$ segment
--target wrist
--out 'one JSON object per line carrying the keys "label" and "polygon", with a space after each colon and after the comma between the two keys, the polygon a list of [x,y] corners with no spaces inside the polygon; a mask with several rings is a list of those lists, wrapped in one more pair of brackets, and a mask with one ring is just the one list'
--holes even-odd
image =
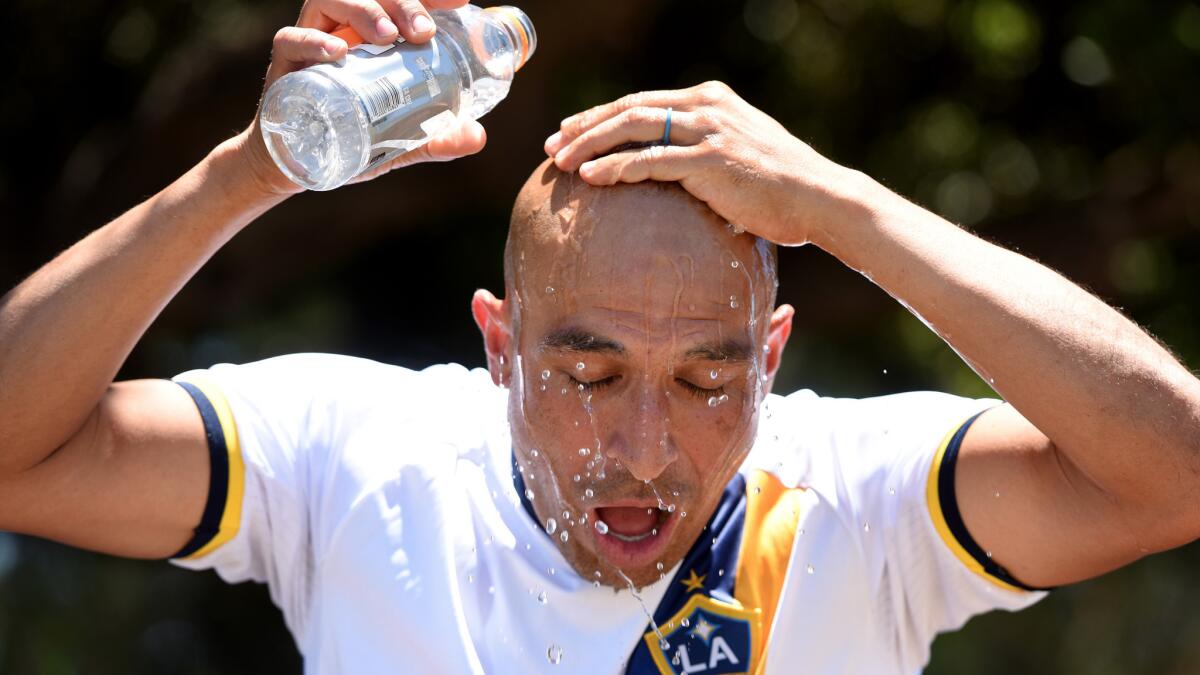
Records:
{"label": "wrist", "polygon": [[280,203],[288,197],[303,190],[288,180],[274,165],[259,135],[251,127],[241,133],[222,142],[212,150],[205,160],[209,175],[226,193],[233,200],[249,209],[261,212]]}
{"label": "wrist", "polygon": [[838,166],[832,180],[827,183],[826,190],[831,198],[833,206],[826,215],[815,222],[809,232],[809,242],[848,263],[847,256],[862,248],[870,234],[889,218],[887,214],[894,213],[908,202],[863,172]]}

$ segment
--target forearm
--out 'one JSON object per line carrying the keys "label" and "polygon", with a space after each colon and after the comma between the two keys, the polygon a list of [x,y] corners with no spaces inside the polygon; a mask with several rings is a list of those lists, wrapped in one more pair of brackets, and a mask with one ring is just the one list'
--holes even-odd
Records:
{"label": "forearm", "polygon": [[194,168],[153,197],[135,207],[71,247],[0,299],[0,473],[13,473],[36,465],[69,439],[98,402],[137,341],[166,304],[210,256],[243,227],[283,198],[269,195],[253,178],[236,150],[245,137],[240,136],[219,146]]}
{"label": "forearm", "polygon": [[1200,472],[1200,383],[1149,335],[1101,301],[1049,269],[1021,255],[986,242],[892,194],[868,179],[858,180],[853,215],[815,234],[814,242],[871,279],[918,314],[958,351],[996,390],[1055,444],[1086,476],[1116,498],[1169,500],[1181,495],[1196,500],[1196,477]]}

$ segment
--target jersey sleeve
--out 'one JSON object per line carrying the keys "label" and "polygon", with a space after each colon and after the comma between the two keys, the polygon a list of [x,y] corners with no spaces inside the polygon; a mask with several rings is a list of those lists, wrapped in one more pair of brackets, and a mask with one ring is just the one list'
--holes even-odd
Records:
{"label": "jersey sleeve", "polygon": [[822,399],[817,407],[833,449],[826,468],[832,501],[856,539],[872,578],[877,617],[898,640],[899,660],[913,673],[928,661],[930,645],[938,633],[958,628],[974,615],[997,609],[1018,610],[1033,604],[1046,593],[1026,586],[992,561],[973,539],[959,515],[954,487],[954,469],[958,450],[966,431],[979,414],[1002,402],[994,400],[976,400],[930,392],[918,392],[867,399]]}
{"label": "jersey sleeve", "polygon": [[181,374],[173,379],[193,398],[203,422],[210,455],[209,493],[203,514],[191,540],[171,558],[174,564],[191,569],[213,569],[228,583],[250,580],[268,584],[273,601],[282,609],[289,626],[296,635],[306,619],[314,554],[311,542],[320,517],[311,506],[319,501],[336,463],[336,455],[347,406],[355,405],[344,394],[355,389],[354,382],[370,377],[371,367],[387,368],[372,362],[344,357],[308,354],[281,357],[244,365],[222,365]]}

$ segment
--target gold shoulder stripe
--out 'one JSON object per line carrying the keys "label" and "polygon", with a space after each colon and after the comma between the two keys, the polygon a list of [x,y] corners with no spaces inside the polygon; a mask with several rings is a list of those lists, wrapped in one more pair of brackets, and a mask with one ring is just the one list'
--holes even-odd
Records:
{"label": "gold shoulder stripe", "polygon": [[753,470],[746,477],[746,510],[736,576],[735,598],[748,610],[759,612],[761,629],[758,633],[751,663],[755,664],[754,674],[765,672],[766,657],[765,649],[770,640],[774,617],[787,574],[800,516],[804,492],[803,488],[788,488],[774,475],[762,470]]}
{"label": "gold shoulder stripe", "polygon": [[946,520],[938,490],[939,478],[944,457],[952,440],[962,425],[960,424],[952,428],[943,439],[934,457],[927,480],[926,495],[927,506],[935,529],[946,546],[968,569],[1002,589],[1023,594],[1025,590],[1010,584],[988,573],[981,564],[972,557],[953,534]]}
{"label": "gold shoulder stripe", "polygon": [[244,490],[245,472],[243,458],[235,419],[227,400],[218,385],[210,379],[200,374],[193,374],[181,380],[198,388],[215,411],[223,438],[227,458],[228,474],[225,501],[221,514],[218,531],[213,538],[193,553],[183,558],[189,560],[201,558],[211,553],[235,537],[240,528]]}

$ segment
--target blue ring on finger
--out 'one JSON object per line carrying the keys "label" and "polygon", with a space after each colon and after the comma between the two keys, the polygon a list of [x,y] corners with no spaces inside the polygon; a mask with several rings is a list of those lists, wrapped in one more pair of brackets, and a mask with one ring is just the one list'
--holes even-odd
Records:
{"label": "blue ring on finger", "polygon": [[670,145],[670,136],[672,120],[672,114],[673,110],[671,106],[666,108],[665,125],[663,136],[661,142],[664,145]]}

